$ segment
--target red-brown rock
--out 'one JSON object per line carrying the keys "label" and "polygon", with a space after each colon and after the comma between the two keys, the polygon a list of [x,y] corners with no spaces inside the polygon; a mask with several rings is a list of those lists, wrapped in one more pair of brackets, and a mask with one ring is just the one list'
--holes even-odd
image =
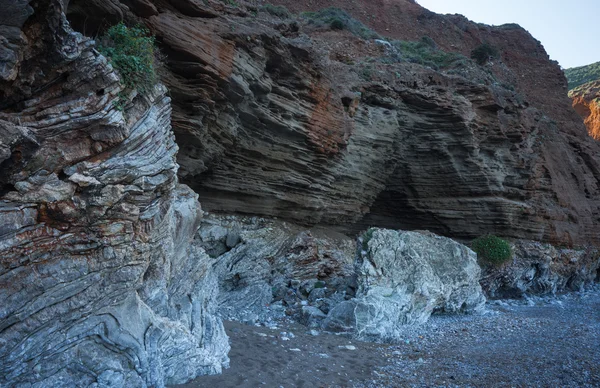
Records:
{"label": "red-brown rock", "polygon": [[570,91],[569,94],[573,101],[573,107],[578,114],[582,117],[590,135],[596,140],[600,140],[600,81],[595,81],[580,86]]}
{"label": "red-brown rock", "polygon": [[[98,18],[117,19],[119,12],[128,20],[144,22],[154,31],[167,58],[162,78],[173,98],[173,127],[180,150],[178,157],[180,178],[198,192],[204,208],[217,212],[255,214],[280,217],[304,224],[320,224],[355,230],[371,225],[392,228],[423,228],[454,237],[469,238],[488,233],[566,244],[600,243],[596,232],[600,218],[600,147],[587,134],[567,95],[566,80],[557,63],[550,61],[541,44],[518,25],[492,27],[473,23],[461,16],[439,16],[408,0],[361,2],[336,0],[327,4],[343,8],[385,36],[413,40],[429,35],[442,50],[466,54],[485,41],[498,48],[501,57],[482,67],[465,58],[462,68],[439,70],[394,59],[383,44],[358,38],[347,31],[333,31],[296,18],[282,19],[240,0],[235,8],[219,2],[170,2],[154,0],[158,14],[141,20],[134,8],[121,7],[118,12],[95,0],[89,9],[103,9],[93,15],[70,12],[73,21]],[[318,9],[317,2],[279,0],[274,3],[288,5],[293,11]],[[184,11],[182,3],[212,10],[213,14]]]}

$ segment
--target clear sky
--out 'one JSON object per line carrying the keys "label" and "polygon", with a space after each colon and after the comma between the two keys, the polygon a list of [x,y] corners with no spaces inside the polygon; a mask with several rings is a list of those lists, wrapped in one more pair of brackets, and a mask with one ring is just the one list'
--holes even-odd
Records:
{"label": "clear sky", "polygon": [[600,61],[600,0],[415,0],[422,6],[434,12],[445,14],[461,14],[473,21],[493,25],[499,25],[509,23],[517,23],[527,30],[537,39],[541,42],[552,59],[558,61],[563,68],[567,68],[585,65]]}

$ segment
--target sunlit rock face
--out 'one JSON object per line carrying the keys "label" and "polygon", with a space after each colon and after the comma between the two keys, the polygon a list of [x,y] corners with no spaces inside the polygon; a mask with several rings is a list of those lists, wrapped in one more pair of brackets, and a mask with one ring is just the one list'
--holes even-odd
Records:
{"label": "sunlit rock face", "polygon": [[216,285],[209,256],[189,244],[199,226],[202,213],[196,195],[186,186],[178,184],[176,154],[178,149],[170,126],[171,106],[164,87],[159,85],[145,96],[136,96],[122,112],[113,105],[122,87],[112,67],[93,48],[93,42],[70,29],[65,16],[65,5],[61,0],[21,1],[0,1],[0,8],[15,18],[0,18],[0,156],[0,374],[0,386],[22,385],[45,387],[102,386],[155,387],[184,382],[200,374],[220,372],[228,363],[228,342],[220,320],[212,314]]}
{"label": "sunlit rock face", "polygon": [[580,86],[570,91],[569,96],[573,101],[573,107],[581,117],[582,117],[590,135],[596,140],[600,140],[600,81],[595,81]]}

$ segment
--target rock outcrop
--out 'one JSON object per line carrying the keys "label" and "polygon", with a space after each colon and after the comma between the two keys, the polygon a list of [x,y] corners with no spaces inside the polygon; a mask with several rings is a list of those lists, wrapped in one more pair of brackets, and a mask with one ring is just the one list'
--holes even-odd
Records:
{"label": "rock outcrop", "polygon": [[[276,16],[245,1],[147,0],[0,0],[0,137],[0,386],[95,386],[160,387],[184,382],[202,373],[217,373],[228,364],[228,344],[219,315],[254,322],[273,305],[308,325],[354,330],[359,338],[393,339],[401,324],[421,322],[435,311],[475,311],[483,302],[472,251],[448,239],[419,233],[376,230],[356,264],[356,242],[336,233],[364,229],[367,225],[427,229],[463,239],[487,233],[567,244],[600,243],[600,146],[588,137],[564,95],[565,79],[538,43],[518,26],[490,27],[476,25],[460,17],[445,17],[427,12],[412,1],[398,1],[413,40],[427,34],[436,38],[433,46],[465,54],[486,39],[503,51],[501,60],[480,67],[465,57],[448,66],[425,66],[407,61],[390,42],[362,38],[296,17]],[[126,93],[118,75],[88,37],[122,20],[150,27],[165,56],[161,82],[145,94]],[[278,222],[259,218],[203,217],[198,198],[211,211],[278,217]],[[568,275],[564,287],[576,286],[592,277]],[[494,280],[490,289],[529,288]],[[544,288],[545,278],[533,276],[532,288]],[[573,254],[586,268],[593,272],[593,265]],[[441,34],[447,20],[453,33]],[[468,35],[459,48],[451,43]],[[316,228],[293,226],[288,221]]]}
{"label": "rock outcrop", "polygon": [[[121,3],[114,1],[70,2],[69,17],[80,30],[92,35],[105,19],[145,23],[156,35],[167,58],[163,79],[173,98],[173,127],[181,150],[178,157],[181,179],[199,194],[204,207],[210,211],[279,217],[303,224],[332,225],[355,231],[374,225],[397,229],[428,229],[447,236],[469,238],[488,233],[562,244],[599,243],[597,230],[600,211],[600,146],[588,137],[566,95],[566,81],[558,65],[550,61],[541,44],[518,26],[490,27],[473,23],[460,16],[438,16],[409,1],[360,3],[359,7],[377,7],[383,24],[388,14],[397,16],[397,29],[390,27],[379,31],[397,38],[419,40],[424,34],[433,37],[439,48],[468,55],[471,49],[487,40],[499,49],[502,58],[482,67],[465,58],[458,67],[436,69],[403,61],[380,44],[298,18],[282,19],[240,0],[235,8],[219,2],[163,1]],[[338,1],[334,5],[345,7],[351,2]],[[300,0],[294,7],[309,6]]]}
{"label": "rock outcrop", "polygon": [[356,298],[342,303],[332,309],[323,324],[326,329],[352,332],[356,338],[369,340],[390,341],[399,340],[406,325],[424,324],[433,312],[448,313],[471,313],[481,310],[486,300],[479,284],[480,270],[475,253],[465,246],[450,239],[426,233],[371,229],[362,238],[363,252],[358,256],[357,269],[357,281],[358,287]]}
{"label": "rock outcrop", "polygon": [[4,0],[0,2],[0,138],[0,338],[0,386],[64,387],[85,386],[157,387],[184,382],[202,373],[218,373],[228,362],[229,345],[220,319],[215,316],[216,281],[208,254],[189,245],[203,216],[196,195],[186,186],[177,184],[176,147],[170,123],[171,109],[165,87],[158,85],[145,96],[133,96],[123,112],[113,104],[123,87],[108,61],[94,50],[92,41],[71,29],[65,17],[65,3],[61,0],[20,1]]}
{"label": "rock outcrop", "polygon": [[273,324],[272,319],[287,316],[309,327],[346,333],[365,340],[390,341],[397,339],[406,327],[424,323],[432,313],[472,313],[480,310],[485,302],[479,280],[481,271],[474,252],[458,242],[426,232],[407,232],[371,228],[364,236],[355,241],[343,235],[317,228],[307,229],[285,222],[254,217],[210,216],[204,219],[194,245],[204,248],[215,259],[215,271],[219,280],[219,313],[225,318],[252,323]]}
{"label": "rock outcrop", "polygon": [[513,260],[498,268],[484,267],[481,282],[484,291],[488,298],[521,298],[528,295],[554,295],[561,292],[572,291],[580,291],[587,285],[600,281],[600,251],[596,248],[589,247],[576,249],[558,248],[550,245],[532,241],[518,240],[513,243]]}
{"label": "rock outcrop", "polygon": [[582,117],[590,135],[592,137],[597,140],[600,140],[600,81],[592,81],[569,91],[569,96],[573,101],[573,107],[578,114]]}
{"label": "rock outcrop", "polygon": [[215,259],[215,270],[219,285],[218,305],[220,315],[225,318],[252,323],[269,323],[273,318],[287,314],[304,323],[309,323],[315,315],[324,317],[331,306],[354,295],[354,263],[356,248],[355,241],[343,235],[319,229],[307,229],[285,222],[255,217],[210,216],[203,219],[202,225],[194,244],[206,250]]}

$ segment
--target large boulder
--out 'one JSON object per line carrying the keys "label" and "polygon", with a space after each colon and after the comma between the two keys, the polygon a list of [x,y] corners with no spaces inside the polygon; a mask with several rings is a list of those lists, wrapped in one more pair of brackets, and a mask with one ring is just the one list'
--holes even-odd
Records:
{"label": "large boulder", "polygon": [[214,270],[219,281],[219,313],[225,318],[253,323],[269,321],[285,309],[301,321],[306,322],[319,315],[318,308],[328,311],[328,307],[344,297],[353,280],[353,268],[355,245],[353,240],[343,235],[316,229],[311,229],[288,223],[256,217],[217,216],[211,215],[204,218],[195,243],[207,251],[215,260]]}
{"label": "large boulder", "polygon": [[485,300],[479,281],[481,271],[476,261],[476,254],[465,246],[453,240],[428,233],[399,231],[379,229],[370,229],[362,238],[363,250],[360,254],[357,263],[357,274],[358,290],[355,300],[345,302],[335,307],[324,322],[324,328],[331,330],[351,330],[357,338],[370,340],[391,341],[398,339],[406,325],[424,324],[433,312],[448,313],[466,313],[477,312],[483,307]]}

